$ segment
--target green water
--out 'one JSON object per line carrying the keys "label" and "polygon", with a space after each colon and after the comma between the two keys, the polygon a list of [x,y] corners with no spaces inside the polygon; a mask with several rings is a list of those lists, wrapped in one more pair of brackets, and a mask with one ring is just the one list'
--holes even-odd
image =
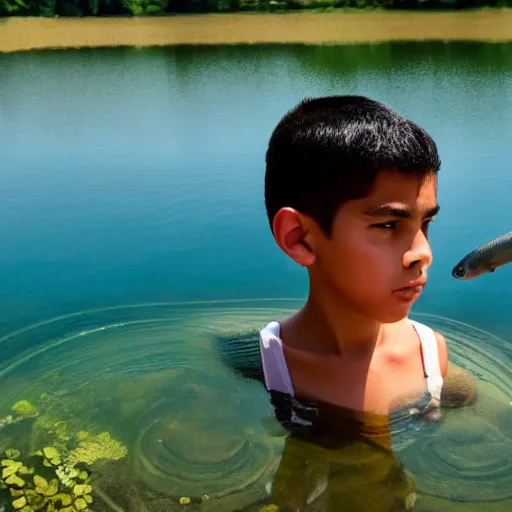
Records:
{"label": "green water", "polygon": [[[397,459],[383,461],[393,467],[398,459],[413,476],[418,499],[414,510],[442,512],[456,510],[509,511],[512,504],[511,461],[512,389],[509,309],[512,265],[467,283],[452,279],[451,268],[470,249],[512,228],[509,194],[512,188],[509,160],[512,131],[512,45],[397,44],[337,47],[238,47],[84,50],[0,55],[0,147],[2,176],[0,210],[0,424],[17,400],[31,400],[39,415],[0,428],[0,450],[17,447],[23,455],[51,443],[79,443],[75,433],[86,430],[91,437],[106,431],[128,451],[120,460],[97,461],[90,467],[94,500],[90,510],[156,511],[180,509],[179,497],[191,497],[190,510],[253,510],[269,502],[272,482],[287,471],[288,457],[298,446],[272,423],[270,402],[261,384],[232,369],[257,365],[258,350],[254,333],[265,323],[298,307],[307,291],[305,274],[278,252],[269,232],[263,206],[264,152],[271,130],[284,112],[305,96],[341,93],[364,94],[383,101],[423,125],[438,142],[443,164],[439,179],[440,214],[431,230],[434,259],[425,293],[415,305],[412,315],[446,335],[452,359],[479,378],[480,398],[472,407],[446,411],[444,423],[394,432]],[[366,469],[355,481],[368,500],[378,500],[380,488],[370,486]],[[291,503],[300,498],[294,479],[283,496]],[[328,489],[341,500],[347,499],[347,488],[333,483]]]}

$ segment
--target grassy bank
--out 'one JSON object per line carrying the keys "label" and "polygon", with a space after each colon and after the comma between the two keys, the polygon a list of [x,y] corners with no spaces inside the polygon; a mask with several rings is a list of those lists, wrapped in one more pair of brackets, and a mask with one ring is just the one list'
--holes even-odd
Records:
{"label": "grassy bank", "polygon": [[457,12],[385,12],[381,11],[273,14],[229,14],[142,18],[63,18],[57,19],[35,18],[10,18],[0,23],[0,51],[7,52],[34,49],[121,46],[152,46],[188,44],[304,43],[309,44],[350,43],[416,40],[469,41],[512,41],[512,9]]}

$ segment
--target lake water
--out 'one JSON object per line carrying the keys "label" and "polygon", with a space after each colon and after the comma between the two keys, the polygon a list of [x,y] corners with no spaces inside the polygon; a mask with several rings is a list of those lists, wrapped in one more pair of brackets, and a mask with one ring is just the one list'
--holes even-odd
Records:
{"label": "lake water", "polygon": [[[109,433],[127,447],[129,456],[121,457],[122,448],[112,441],[110,457],[119,459],[114,479],[108,465],[95,471],[93,510],[172,510],[181,496],[192,498],[192,510],[239,510],[265,502],[268,486],[283,449],[283,437],[268,434],[269,401],[260,384],[239,377],[217,357],[219,340],[231,339],[299,306],[307,291],[306,275],[277,250],[268,228],[263,201],[264,154],[270,133],[280,117],[303,97],[341,93],[363,94],[382,101],[424,126],[437,141],[442,160],[439,182],[440,215],[430,230],[434,256],[427,288],[412,313],[445,333],[455,361],[481,378],[484,399],[461,411],[448,411],[445,426],[425,434],[420,445],[410,433],[401,458],[414,476],[419,497],[415,510],[509,511],[512,505],[511,448],[512,439],[511,316],[512,265],[469,282],[456,281],[449,273],[456,262],[476,246],[512,229],[510,153],[512,136],[512,45],[420,43],[337,47],[277,46],[46,51],[0,55],[0,241],[0,423],[17,400],[31,400],[39,415],[0,428],[0,450],[19,447],[24,454],[47,442],[48,431],[63,447],[69,432]],[[232,345],[235,360],[258,356],[244,344]]]}

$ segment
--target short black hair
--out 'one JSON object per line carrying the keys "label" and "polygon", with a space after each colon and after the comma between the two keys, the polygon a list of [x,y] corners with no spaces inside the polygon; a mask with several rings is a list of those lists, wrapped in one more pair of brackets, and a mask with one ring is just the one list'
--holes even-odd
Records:
{"label": "short black hair", "polygon": [[341,95],[317,98],[306,98],[282,118],[272,133],[266,154],[265,191],[265,204],[271,228],[275,214],[283,207],[291,207],[313,218],[329,237],[331,233],[333,219],[340,207],[347,201],[365,197],[370,193],[378,173],[384,170],[393,170],[420,178],[439,171],[440,161],[436,145],[426,131],[413,122],[403,117],[386,105],[363,96]]}

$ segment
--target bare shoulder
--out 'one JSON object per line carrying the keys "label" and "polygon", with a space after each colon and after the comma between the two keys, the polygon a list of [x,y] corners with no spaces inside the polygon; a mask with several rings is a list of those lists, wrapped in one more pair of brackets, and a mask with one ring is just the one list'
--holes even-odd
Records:
{"label": "bare shoulder", "polygon": [[434,331],[435,337],[437,342],[439,358],[440,368],[442,377],[444,378],[447,376],[448,366],[448,349],[447,351],[446,341],[444,337],[440,332]]}

